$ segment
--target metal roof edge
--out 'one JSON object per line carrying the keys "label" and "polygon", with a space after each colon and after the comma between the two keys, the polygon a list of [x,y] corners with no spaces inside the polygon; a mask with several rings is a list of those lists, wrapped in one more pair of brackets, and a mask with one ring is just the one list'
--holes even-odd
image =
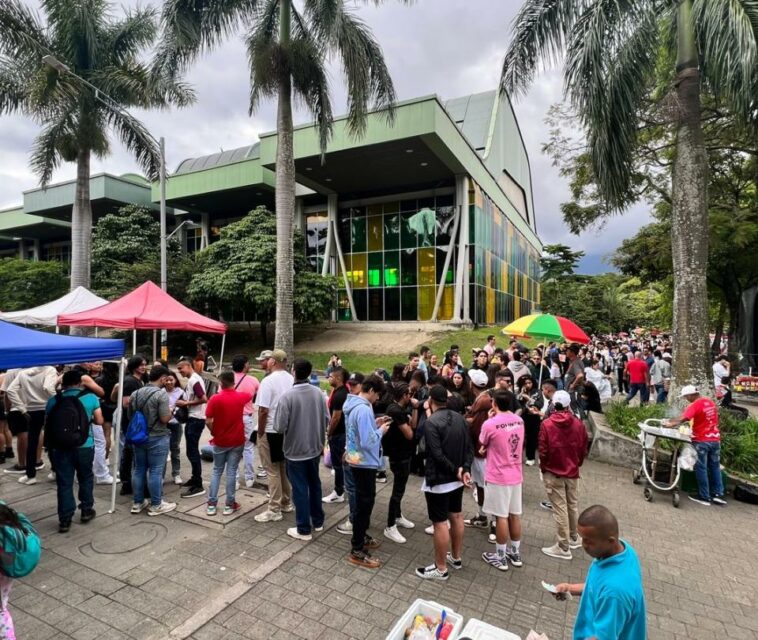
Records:
{"label": "metal roof edge", "polygon": [[[124,177],[104,172],[94,174],[90,175],[90,181],[96,178],[107,178],[139,187],[150,188],[150,183],[146,179],[144,185]],[[22,195],[38,191],[46,191],[51,189],[76,183],[76,178],[70,180],[49,184],[45,187],[40,186],[22,191]],[[135,174],[126,174],[129,175],[137,175]]]}

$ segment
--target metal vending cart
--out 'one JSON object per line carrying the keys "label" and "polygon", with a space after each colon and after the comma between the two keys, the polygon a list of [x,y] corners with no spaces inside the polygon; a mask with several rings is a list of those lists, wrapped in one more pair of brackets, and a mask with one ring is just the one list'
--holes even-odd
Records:
{"label": "metal vending cart", "polygon": [[[641,467],[633,472],[633,484],[645,483],[643,494],[646,501],[651,502],[654,498],[654,491],[671,494],[673,506],[678,508],[680,504],[680,492],[679,488],[680,472],[679,458],[684,446],[692,443],[689,429],[668,428],[663,426],[664,420],[658,419],[649,419],[638,424],[640,430],[639,439],[642,445]],[[671,450],[664,452],[661,445],[664,440],[672,443]],[[670,465],[668,478],[661,478],[661,472]]]}

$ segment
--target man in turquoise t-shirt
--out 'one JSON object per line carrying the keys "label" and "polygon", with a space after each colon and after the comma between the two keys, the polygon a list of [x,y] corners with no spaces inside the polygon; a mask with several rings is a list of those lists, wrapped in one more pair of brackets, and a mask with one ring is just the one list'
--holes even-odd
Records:
{"label": "man in turquoise t-shirt", "polygon": [[[59,525],[59,532],[64,533],[70,530],[72,519],[76,511],[76,504],[73,491],[74,477],[76,473],[79,485],[78,497],[80,501],[81,523],[85,524],[95,517],[93,489],[94,479],[93,469],[94,453],[94,440],[91,427],[85,444],[73,449],[56,449],[49,451],[56,476]],[[103,418],[98,397],[91,393],[79,396],[83,389],[81,382],[82,375],[80,371],[72,370],[65,372],[62,379],[62,395],[78,397],[91,424],[103,425]],[[57,401],[57,397],[51,397],[46,406],[47,417]]]}
{"label": "man in turquoise t-shirt", "polygon": [[620,539],[617,519],[606,507],[595,505],[583,511],[578,520],[578,529],[584,550],[594,558],[584,584],[573,584],[563,583],[556,586],[556,598],[565,599],[565,594],[582,595],[574,626],[573,640],[643,640],[647,637],[646,628],[646,608],[640,566],[636,552],[628,543]]}

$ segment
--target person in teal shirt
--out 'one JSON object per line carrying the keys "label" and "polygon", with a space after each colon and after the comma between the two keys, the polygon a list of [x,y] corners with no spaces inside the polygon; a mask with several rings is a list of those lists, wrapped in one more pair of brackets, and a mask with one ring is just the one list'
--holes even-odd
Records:
{"label": "person in teal shirt", "polygon": [[573,634],[573,640],[643,640],[647,637],[646,626],[646,609],[640,565],[637,554],[629,543],[619,538],[619,529],[616,517],[605,506],[595,505],[583,511],[578,520],[578,529],[584,549],[593,559],[584,584],[572,584],[564,583],[556,585],[556,598],[565,600],[567,592],[581,597]]}
{"label": "person in teal shirt", "polygon": [[[49,452],[56,478],[59,527],[60,534],[68,532],[77,507],[73,491],[75,473],[78,480],[79,488],[78,493],[82,524],[86,524],[95,517],[93,489],[94,481],[93,467],[94,455],[94,438],[91,427],[87,439],[81,447],[70,449],[55,449]],[[103,417],[98,397],[91,393],[82,394],[83,388],[81,383],[82,375],[79,370],[71,370],[64,373],[61,384],[63,396],[76,396],[82,405],[91,424],[103,425]],[[48,402],[46,408],[46,415],[49,415],[58,398],[53,396]]]}

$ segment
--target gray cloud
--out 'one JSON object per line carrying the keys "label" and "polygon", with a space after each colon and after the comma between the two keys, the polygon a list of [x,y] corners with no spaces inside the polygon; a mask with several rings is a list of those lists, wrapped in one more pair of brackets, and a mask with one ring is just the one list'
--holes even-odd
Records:
{"label": "gray cloud", "polygon": [[[520,3],[514,0],[419,0],[409,7],[390,1],[379,7],[356,2],[358,14],[369,24],[383,48],[400,100],[436,93],[447,99],[496,87],[511,22]],[[265,101],[251,118],[248,114],[248,74],[244,47],[239,36],[199,61],[186,78],[196,87],[198,102],[190,109],[137,114],[155,135],[166,137],[169,170],[185,158],[254,142],[258,134],[275,129],[275,103]],[[514,104],[530,156],[539,233],[545,243],[564,242],[594,257],[586,263],[588,269],[597,270],[600,256],[606,255],[650,218],[644,208],[611,220],[601,232],[588,232],[577,237],[565,233],[558,206],[569,197],[567,185],[540,149],[547,136],[544,118],[550,105],[561,100],[562,88],[559,72],[549,70],[540,76],[527,95]],[[21,203],[21,191],[35,187],[38,181],[28,168],[28,155],[37,126],[21,116],[0,118],[0,208]],[[118,143],[114,143],[111,157],[93,161],[93,171],[120,173],[136,170],[135,163]],[[337,66],[329,67],[336,114],[344,112],[345,88]],[[75,174],[73,164],[60,167],[54,180],[72,179]],[[296,122],[307,121],[307,114],[300,109]],[[126,6],[138,4],[137,0],[126,0]]]}

